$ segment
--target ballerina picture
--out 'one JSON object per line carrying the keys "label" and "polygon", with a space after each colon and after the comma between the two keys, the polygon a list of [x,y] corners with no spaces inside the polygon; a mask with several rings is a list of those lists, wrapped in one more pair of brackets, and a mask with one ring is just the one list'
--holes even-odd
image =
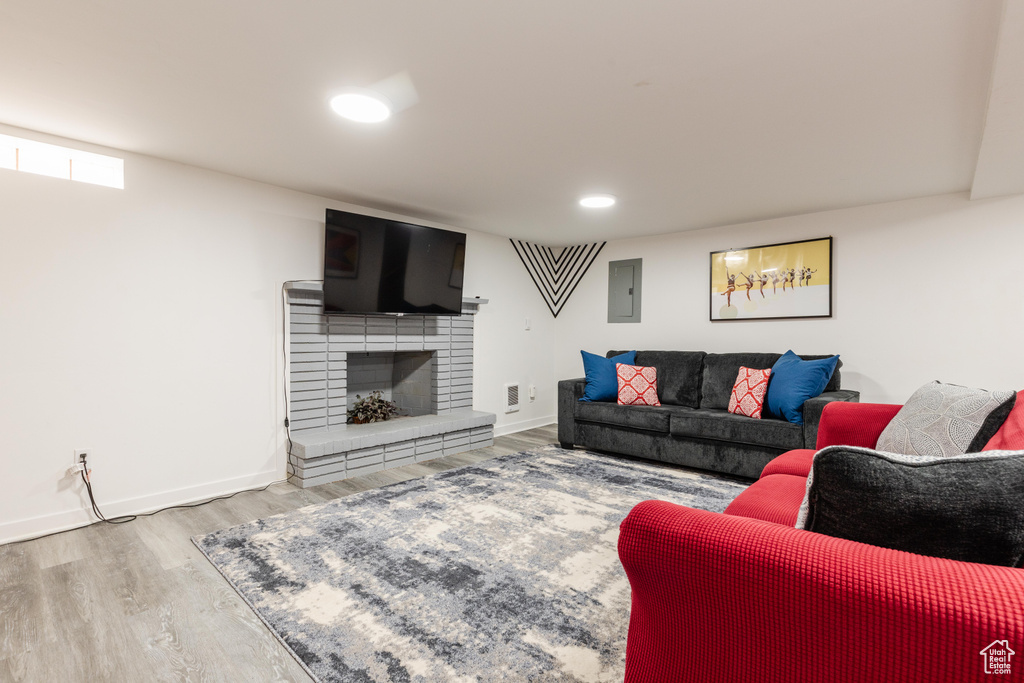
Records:
{"label": "ballerina picture", "polygon": [[[831,317],[832,301],[831,279],[832,237],[813,240],[711,252],[711,282],[710,321]],[[733,298],[738,286],[745,287],[745,297]],[[752,296],[751,291],[756,285],[760,297]]]}

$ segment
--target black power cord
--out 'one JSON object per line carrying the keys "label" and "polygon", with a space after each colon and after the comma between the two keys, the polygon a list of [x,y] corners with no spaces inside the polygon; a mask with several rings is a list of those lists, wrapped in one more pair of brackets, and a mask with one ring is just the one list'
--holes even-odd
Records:
{"label": "black power cord", "polygon": [[242,490],[234,493],[216,497],[194,503],[174,505],[166,507],[147,513],[142,513],[111,518],[106,518],[101,512],[95,499],[89,475],[89,471],[83,461],[83,468],[80,473],[85,484],[89,496],[92,509],[101,522],[112,524],[121,524],[129,522],[141,517],[149,517],[168,510],[195,508],[215,501],[229,499],[242,493],[253,492],[261,492],[266,490],[276,482],[272,482],[262,487]]}
{"label": "black power cord", "polygon": [[82,480],[85,485],[90,501],[91,507],[94,515],[102,522],[113,524],[121,524],[133,521],[137,519],[138,515],[127,515],[108,519],[102,514],[95,499],[90,479],[90,472],[84,457],[81,463],[80,475]]}
{"label": "black power cord", "polygon": [[243,493],[260,492],[267,490],[272,485],[282,481],[274,481],[262,487],[241,490],[234,493],[216,497],[194,503],[169,506],[146,513],[107,518],[103,515],[96,502],[87,470],[83,469],[80,473],[89,496],[92,510],[98,521],[85,525],[10,542],[3,545],[15,545],[74,531],[99,524],[124,524],[135,520],[140,517],[149,517],[169,510],[195,508],[217,501],[229,499]]}

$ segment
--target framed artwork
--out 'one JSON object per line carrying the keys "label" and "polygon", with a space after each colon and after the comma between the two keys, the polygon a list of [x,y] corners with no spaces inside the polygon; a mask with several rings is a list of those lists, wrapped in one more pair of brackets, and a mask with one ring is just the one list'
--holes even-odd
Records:
{"label": "framed artwork", "polygon": [[832,237],[818,239],[712,252],[710,256],[710,321],[832,317]]}

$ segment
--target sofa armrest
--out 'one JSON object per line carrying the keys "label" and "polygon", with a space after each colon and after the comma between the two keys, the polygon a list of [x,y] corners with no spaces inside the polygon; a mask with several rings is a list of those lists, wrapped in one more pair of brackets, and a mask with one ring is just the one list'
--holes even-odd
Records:
{"label": "sofa armrest", "polygon": [[881,433],[902,406],[894,404],[854,403],[831,403],[824,407],[818,427],[817,438],[814,447],[819,450],[832,445],[844,445],[874,448]]}
{"label": "sofa armrest", "polygon": [[830,392],[825,392],[814,398],[805,401],[802,407],[802,412],[804,423],[804,448],[815,448],[821,415],[825,406],[833,402],[850,402],[855,403],[859,401],[860,395],[858,391],[848,390],[837,390]]}
{"label": "sofa armrest", "polygon": [[575,440],[575,405],[584,394],[586,383],[585,377],[576,379],[562,380],[558,382],[558,439],[563,448],[572,448]]}
{"label": "sofa armrest", "polygon": [[838,683],[873,681],[987,681],[980,652],[995,640],[1007,640],[1018,652],[1024,641],[1024,570],[933,558],[872,546],[748,518],[728,516],[654,500],[638,504],[621,525],[618,552],[633,592],[626,653],[626,681],[808,681]]}

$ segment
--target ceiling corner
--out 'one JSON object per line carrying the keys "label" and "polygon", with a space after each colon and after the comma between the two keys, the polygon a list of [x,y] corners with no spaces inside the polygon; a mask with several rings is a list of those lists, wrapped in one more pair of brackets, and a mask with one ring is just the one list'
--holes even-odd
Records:
{"label": "ceiling corner", "polygon": [[1019,123],[1024,120],[1024,19],[1024,0],[1003,0],[1003,10],[995,52],[984,127],[971,189],[971,199],[975,199],[1024,193],[1024,130]]}

